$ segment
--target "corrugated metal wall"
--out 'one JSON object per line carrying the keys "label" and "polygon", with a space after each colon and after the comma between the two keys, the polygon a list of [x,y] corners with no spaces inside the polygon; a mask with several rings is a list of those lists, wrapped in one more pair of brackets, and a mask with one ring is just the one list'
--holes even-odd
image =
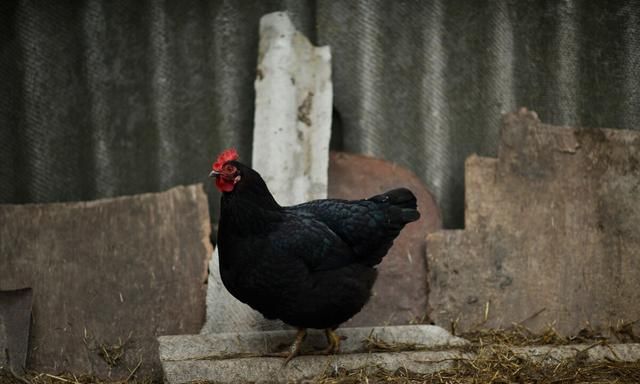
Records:
{"label": "corrugated metal wall", "polygon": [[[633,129],[640,129],[640,3],[635,1],[601,2],[575,1],[258,1],[103,1],[91,0],[70,2],[4,1],[0,10],[0,203],[18,203],[80,200],[162,190],[174,185],[204,181],[212,159],[220,149],[234,144],[249,162],[252,134],[255,66],[260,15],[277,10],[289,10],[295,25],[317,43],[332,46],[335,107],[339,116],[334,131],[334,146],[343,150],[376,156],[400,163],[420,176],[439,199],[448,228],[463,225],[463,160],[470,154],[495,155],[500,114],[524,105],[538,112],[542,120],[548,123]],[[217,202],[215,191],[207,187],[213,202]]]}

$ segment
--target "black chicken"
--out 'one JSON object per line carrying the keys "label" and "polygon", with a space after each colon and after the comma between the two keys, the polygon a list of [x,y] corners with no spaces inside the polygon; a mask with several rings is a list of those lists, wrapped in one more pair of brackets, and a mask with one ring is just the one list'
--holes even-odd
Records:
{"label": "black chicken", "polygon": [[338,353],[340,341],[334,330],[361,310],[369,298],[377,273],[375,266],[379,264],[404,226],[420,217],[413,193],[405,188],[395,189],[368,199],[353,201],[333,199],[317,200],[289,207],[281,207],[274,199],[261,176],[251,168],[240,163],[236,151],[230,148],[219,156],[210,174],[219,190],[223,192],[218,233],[218,245],[220,272],[224,285],[233,296],[260,312],[268,319],[278,319],[300,329],[288,353],[276,354],[287,358],[285,364],[298,353],[307,328],[324,329],[329,343],[326,353]]}

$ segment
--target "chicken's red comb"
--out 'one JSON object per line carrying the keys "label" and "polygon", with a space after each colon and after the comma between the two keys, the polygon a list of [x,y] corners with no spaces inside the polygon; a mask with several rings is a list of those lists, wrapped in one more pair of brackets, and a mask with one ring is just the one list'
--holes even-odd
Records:
{"label": "chicken's red comb", "polygon": [[225,150],[220,154],[215,162],[212,167],[214,171],[221,171],[224,164],[230,161],[236,160],[240,158],[235,148],[230,148]]}

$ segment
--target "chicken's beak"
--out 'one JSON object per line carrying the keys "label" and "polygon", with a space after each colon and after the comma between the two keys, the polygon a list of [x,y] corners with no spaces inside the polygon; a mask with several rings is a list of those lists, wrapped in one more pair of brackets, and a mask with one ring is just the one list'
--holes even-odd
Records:
{"label": "chicken's beak", "polygon": [[221,173],[214,170],[212,170],[208,176],[211,177],[215,177],[219,175]]}

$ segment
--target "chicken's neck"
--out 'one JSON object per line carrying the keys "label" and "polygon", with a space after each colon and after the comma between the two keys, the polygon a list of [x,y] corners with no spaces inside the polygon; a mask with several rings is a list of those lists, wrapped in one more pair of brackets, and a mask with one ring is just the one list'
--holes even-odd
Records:
{"label": "chicken's neck", "polygon": [[223,194],[221,202],[221,214],[220,227],[237,235],[242,235],[254,233],[258,233],[265,230],[272,224],[281,220],[282,207],[277,203],[267,188],[265,183],[260,179],[261,182],[238,184],[233,191]]}

